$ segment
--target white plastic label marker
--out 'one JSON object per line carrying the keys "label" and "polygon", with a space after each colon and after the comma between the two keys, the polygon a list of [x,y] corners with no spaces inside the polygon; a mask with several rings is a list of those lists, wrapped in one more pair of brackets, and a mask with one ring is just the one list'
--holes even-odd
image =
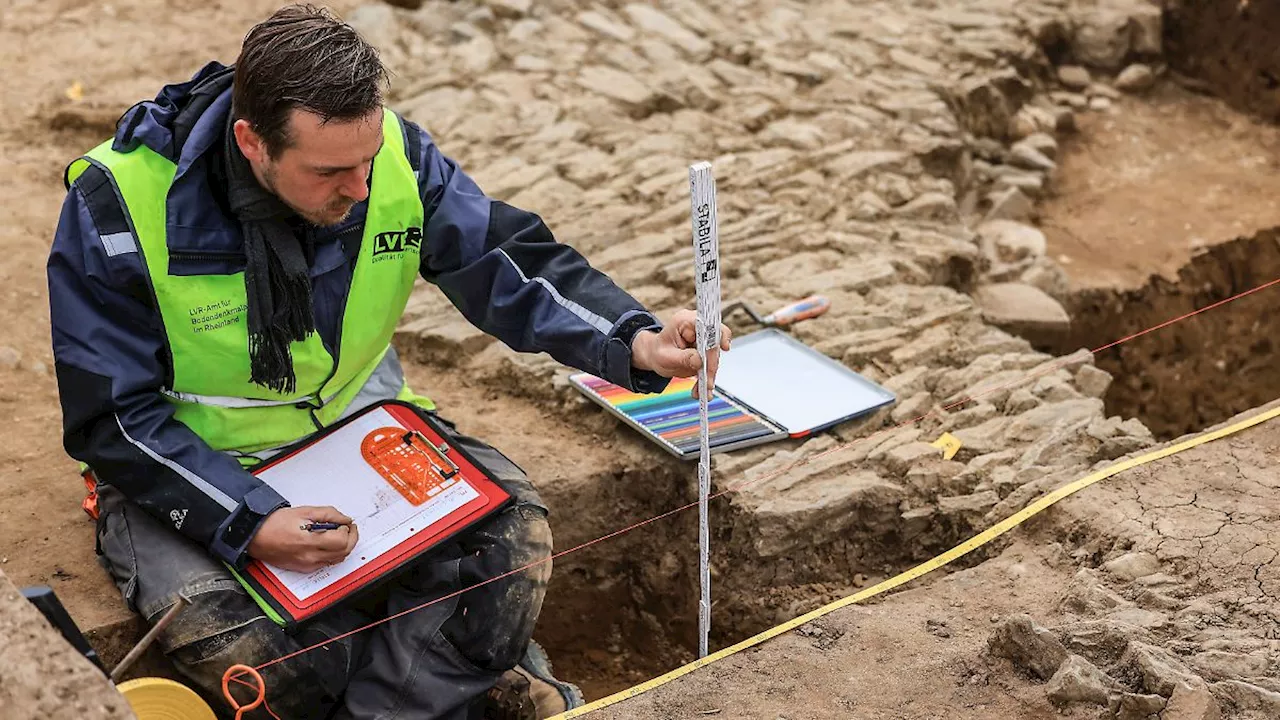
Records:
{"label": "white plastic label marker", "polygon": [[708,418],[708,404],[711,394],[707,376],[707,353],[720,345],[719,330],[721,321],[720,270],[715,180],[710,163],[700,162],[689,167],[697,317],[697,346],[702,362],[698,376],[700,423],[700,455],[698,471],[699,491],[699,572],[701,592],[699,606],[699,657],[707,657],[711,610],[710,593],[708,500],[710,492],[710,460]]}

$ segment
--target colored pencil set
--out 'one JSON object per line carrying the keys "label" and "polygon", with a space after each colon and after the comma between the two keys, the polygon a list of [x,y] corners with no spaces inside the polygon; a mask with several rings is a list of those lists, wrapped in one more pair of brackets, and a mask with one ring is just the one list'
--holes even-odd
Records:
{"label": "colored pencil set", "polygon": [[[693,378],[673,378],[665,391],[659,394],[637,394],[589,374],[578,374],[571,378],[588,396],[652,437],[682,458],[699,452],[699,400],[690,393],[695,383]],[[712,449],[734,446],[757,439],[784,434],[783,430],[715,390],[708,404],[709,442]]]}

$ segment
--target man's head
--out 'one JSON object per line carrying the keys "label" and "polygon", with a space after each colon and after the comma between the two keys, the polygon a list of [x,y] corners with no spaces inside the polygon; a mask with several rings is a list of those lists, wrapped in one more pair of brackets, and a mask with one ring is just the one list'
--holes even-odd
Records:
{"label": "man's head", "polygon": [[376,50],[361,38],[356,31],[327,11],[306,4],[284,7],[247,33],[235,69],[233,101],[235,139],[262,184],[305,219],[316,225],[332,225],[344,220],[353,205],[368,197],[367,183],[373,159],[382,144],[382,87],[388,76]]}

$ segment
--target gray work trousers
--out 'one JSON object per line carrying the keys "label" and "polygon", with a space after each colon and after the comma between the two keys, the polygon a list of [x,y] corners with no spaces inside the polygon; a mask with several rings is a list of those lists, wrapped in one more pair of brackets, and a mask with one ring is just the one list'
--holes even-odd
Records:
{"label": "gray work trousers", "polygon": [[[150,516],[109,485],[99,485],[98,552],[130,608],[154,625],[181,595],[191,601],[156,641],[183,674],[220,714],[230,710],[221,693],[222,673],[234,663],[255,666],[391,615],[549,557],[552,543],[546,509],[523,472],[500,452],[472,438],[456,434],[449,440],[472,454],[517,501],[441,547],[369,595],[326,610],[290,634],[271,621],[223,566],[201,547]],[[548,561],[263,670],[270,706],[282,719],[377,720],[462,720],[475,715],[477,699],[523,657],[542,604],[552,565]],[[237,695],[245,705],[254,696],[246,689]],[[245,718],[267,718],[260,707]]]}

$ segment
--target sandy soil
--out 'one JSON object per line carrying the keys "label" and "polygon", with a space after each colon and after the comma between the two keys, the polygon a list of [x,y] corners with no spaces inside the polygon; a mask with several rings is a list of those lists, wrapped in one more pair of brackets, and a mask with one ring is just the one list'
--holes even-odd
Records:
{"label": "sandy soil", "polygon": [[1280,128],[1238,113],[1218,99],[1189,92],[1172,83],[1164,83],[1143,98],[1124,97],[1107,113],[1082,113],[1078,119],[1080,131],[1064,144],[1055,186],[1042,207],[1042,227],[1049,243],[1049,254],[1061,263],[1074,288],[1137,288],[1155,274],[1172,280],[1197,250],[1280,224]]}

